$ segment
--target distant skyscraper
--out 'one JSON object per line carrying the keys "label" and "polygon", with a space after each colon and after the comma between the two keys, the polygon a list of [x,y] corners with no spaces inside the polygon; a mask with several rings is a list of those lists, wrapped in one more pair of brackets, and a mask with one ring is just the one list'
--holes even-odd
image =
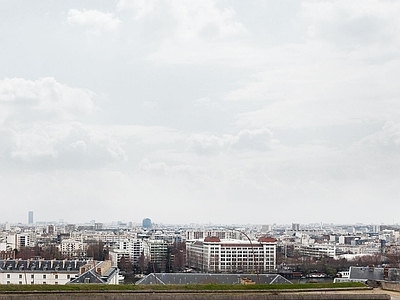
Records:
{"label": "distant skyscraper", "polygon": [[151,219],[147,218],[146,218],[144,219],[143,219],[142,223],[142,227],[148,229],[152,227],[152,224]]}
{"label": "distant skyscraper", "polygon": [[300,224],[298,223],[292,223],[292,230],[295,231],[299,231],[300,229]]}
{"label": "distant skyscraper", "polygon": [[262,225],[261,232],[265,232],[264,233],[268,232],[272,230],[272,226],[270,225]]}
{"label": "distant skyscraper", "polygon": [[29,211],[28,214],[28,224],[33,224],[33,211]]}
{"label": "distant skyscraper", "polygon": [[380,231],[380,225],[372,225],[372,232],[375,233],[379,233]]}

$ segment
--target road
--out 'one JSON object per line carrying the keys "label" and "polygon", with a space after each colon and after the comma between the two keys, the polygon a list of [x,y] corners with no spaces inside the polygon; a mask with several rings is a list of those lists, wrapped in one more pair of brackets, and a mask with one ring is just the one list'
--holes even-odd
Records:
{"label": "road", "polygon": [[389,291],[375,288],[375,289],[372,290],[373,293],[383,293],[387,294],[391,296],[391,300],[400,300],[400,292]]}
{"label": "road", "polygon": [[[400,292],[391,291],[385,290],[383,290],[379,288],[375,288],[371,290],[363,290],[357,291],[357,293],[362,294],[362,293],[369,294],[373,293],[376,294],[386,294],[391,296],[391,300],[400,300]],[[344,291],[342,292],[339,293],[348,293]],[[352,292],[354,292],[353,290]]]}

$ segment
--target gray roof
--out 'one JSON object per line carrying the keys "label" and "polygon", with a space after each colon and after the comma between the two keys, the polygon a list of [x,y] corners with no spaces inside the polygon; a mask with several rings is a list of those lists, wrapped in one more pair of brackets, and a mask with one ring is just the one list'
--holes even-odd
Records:
{"label": "gray roof", "polygon": [[379,267],[350,267],[350,271],[349,278],[352,279],[360,279],[380,281],[399,281],[400,279],[400,269],[396,268],[386,268],[386,277],[385,274],[385,268]]}
{"label": "gray roof", "polygon": [[[257,284],[258,279],[256,274],[219,274],[197,273],[152,273],[135,283],[138,284],[205,284],[209,283],[226,284],[240,284],[241,279],[249,279]],[[291,282],[285,278],[280,275],[276,274],[259,274],[260,284],[291,284]]]}
{"label": "gray roof", "polygon": [[0,260],[0,272],[19,272],[24,270],[31,272],[79,272],[79,268],[87,263],[86,261],[78,260],[24,260],[17,259],[13,260]]}
{"label": "gray roof", "polygon": [[93,283],[104,284],[109,283],[112,278],[118,270],[116,267],[112,267],[103,275],[101,275],[96,272],[95,273],[95,268],[93,268],[87,271],[75,278],[68,282],[72,284],[77,283]]}

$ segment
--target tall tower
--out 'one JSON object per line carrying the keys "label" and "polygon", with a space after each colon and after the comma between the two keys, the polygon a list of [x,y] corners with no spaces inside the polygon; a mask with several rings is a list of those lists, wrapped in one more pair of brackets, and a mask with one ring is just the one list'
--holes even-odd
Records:
{"label": "tall tower", "polygon": [[142,227],[146,229],[148,229],[152,227],[152,224],[151,219],[147,218],[143,219],[142,223]]}
{"label": "tall tower", "polygon": [[299,231],[300,229],[300,224],[298,223],[292,223],[292,230],[295,231]]}
{"label": "tall tower", "polygon": [[32,225],[33,223],[33,211],[29,211],[28,214],[28,224]]}

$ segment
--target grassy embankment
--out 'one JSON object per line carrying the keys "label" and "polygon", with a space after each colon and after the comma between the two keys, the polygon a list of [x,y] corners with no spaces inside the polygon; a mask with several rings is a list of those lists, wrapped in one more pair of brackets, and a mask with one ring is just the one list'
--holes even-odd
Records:
{"label": "grassy embankment", "polygon": [[13,291],[167,291],[171,290],[180,291],[219,291],[256,290],[291,290],[314,289],[327,289],[350,288],[355,288],[366,287],[361,283],[349,282],[347,283],[319,283],[297,284],[281,284],[271,285],[265,284],[243,285],[213,284],[198,284],[176,285],[163,285],[159,284],[149,285],[113,285],[91,284],[50,285],[0,285],[0,292]]}

